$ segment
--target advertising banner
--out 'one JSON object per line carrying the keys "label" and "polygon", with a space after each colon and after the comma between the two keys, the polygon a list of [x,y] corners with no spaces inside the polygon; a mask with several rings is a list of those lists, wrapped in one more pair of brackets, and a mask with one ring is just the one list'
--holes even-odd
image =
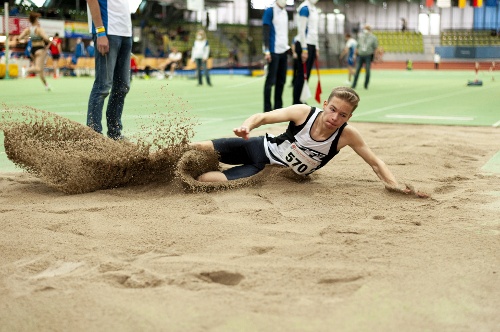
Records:
{"label": "advertising banner", "polygon": [[83,39],[91,39],[92,37],[91,33],[89,31],[89,27],[87,22],[78,22],[66,21],[65,24],[64,28],[65,32],[65,38],[76,38],[80,37]]}
{"label": "advertising banner", "polygon": [[39,21],[41,26],[47,35],[50,37],[55,35],[55,33],[58,33],[61,38],[65,38],[65,22],[62,20],[57,20],[41,19],[40,17]]}
{"label": "advertising banner", "polygon": [[[64,21],[60,20],[53,20],[43,19],[39,18],[40,24],[43,29],[48,36],[53,36],[57,32],[62,37],[64,37]],[[30,26],[29,19],[24,17],[9,17],[9,35],[18,35],[26,28]],[[4,21],[4,17],[0,15],[0,33],[4,34],[6,33]]]}

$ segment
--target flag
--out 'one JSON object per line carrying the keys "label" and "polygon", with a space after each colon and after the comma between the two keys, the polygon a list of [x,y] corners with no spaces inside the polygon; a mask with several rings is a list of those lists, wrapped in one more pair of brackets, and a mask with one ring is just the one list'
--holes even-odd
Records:
{"label": "flag", "polygon": [[482,7],[483,5],[483,1],[481,0],[472,0],[472,6],[475,7]]}
{"label": "flag", "polygon": [[321,96],[322,90],[320,80],[319,68],[318,61],[316,58],[315,62],[316,72],[317,70],[318,81],[315,94],[315,100],[319,103],[321,103]]}
{"label": "flag", "polygon": [[434,0],[426,0],[426,7],[433,7],[434,5]]}
{"label": "flag", "polygon": [[466,0],[458,0],[458,7],[461,8],[465,8],[466,4]]}
{"label": "flag", "polygon": [[497,0],[486,0],[485,5],[488,7],[496,7],[498,2]]}

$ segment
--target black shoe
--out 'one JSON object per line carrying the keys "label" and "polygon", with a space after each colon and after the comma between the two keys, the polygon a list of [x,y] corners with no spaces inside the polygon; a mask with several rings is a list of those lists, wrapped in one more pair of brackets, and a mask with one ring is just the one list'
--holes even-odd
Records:
{"label": "black shoe", "polygon": [[112,136],[108,137],[116,141],[121,141],[128,142],[130,141],[126,136],[120,135],[119,136],[111,137]]}

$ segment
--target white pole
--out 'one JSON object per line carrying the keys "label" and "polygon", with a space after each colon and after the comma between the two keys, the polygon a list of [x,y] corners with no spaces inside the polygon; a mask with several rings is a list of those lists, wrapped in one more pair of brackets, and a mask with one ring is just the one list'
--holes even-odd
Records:
{"label": "white pole", "polygon": [[9,68],[8,64],[9,60],[9,9],[8,2],[4,2],[4,24],[6,37],[5,44],[6,45],[5,50],[5,62],[6,70],[5,79],[9,79]]}

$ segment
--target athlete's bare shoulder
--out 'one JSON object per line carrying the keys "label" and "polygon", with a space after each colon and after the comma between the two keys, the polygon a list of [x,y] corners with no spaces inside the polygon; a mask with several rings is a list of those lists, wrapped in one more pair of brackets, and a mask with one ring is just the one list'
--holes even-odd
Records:
{"label": "athlete's bare shoulder", "polygon": [[362,143],[363,139],[360,132],[353,126],[349,124],[349,125],[346,126],[342,132],[338,145],[338,149],[340,149],[346,146],[351,146]]}

